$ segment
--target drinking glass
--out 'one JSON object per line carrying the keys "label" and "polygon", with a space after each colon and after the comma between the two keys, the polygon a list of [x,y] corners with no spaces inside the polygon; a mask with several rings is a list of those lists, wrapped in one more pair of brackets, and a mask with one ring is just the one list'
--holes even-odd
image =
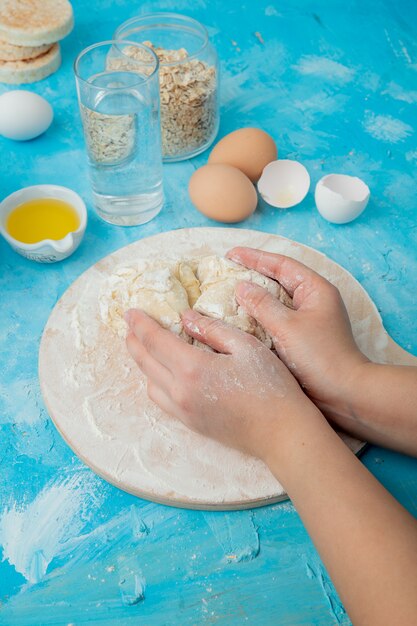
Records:
{"label": "drinking glass", "polygon": [[96,211],[107,222],[119,225],[136,225],[146,223],[160,212],[163,202],[162,165],[160,126],[158,59],[154,52],[147,47],[135,42],[104,41],[86,48],[78,55],[74,66],[80,110],[89,162],[89,171]]}

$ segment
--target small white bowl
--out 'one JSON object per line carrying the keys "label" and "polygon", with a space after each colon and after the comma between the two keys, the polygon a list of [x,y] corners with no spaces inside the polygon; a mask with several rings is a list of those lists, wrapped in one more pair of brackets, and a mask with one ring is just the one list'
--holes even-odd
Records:
{"label": "small white bowl", "polygon": [[302,202],[308,192],[310,185],[310,177],[308,171],[300,162],[292,160],[280,159],[268,164],[263,170],[261,177],[258,182],[257,187],[261,196],[266,202],[272,206],[283,209],[292,207]]}
{"label": "small white bowl", "polygon": [[370,194],[369,188],[360,178],[342,174],[329,174],[320,179],[316,185],[315,194],[315,200],[317,208],[322,217],[335,224],[342,224],[350,222],[359,216],[364,210],[369,200]]}
{"label": "small white bowl", "polygon": [[[87,223],[87,212],[85,204],[81,197],[75,192],[68,188],[55,185],[35,185],[18,190],[5,198],[0,204],[0,233],[17,253],[31,260],[43,263],[51,263],[65,259],[75,251],[83,238]],[[47,239],[34,243],[24,243],[17,240],[9,234],[6,228],[7,217],[13,209],[25,202],[39,198],[56,198],[69,203],[76,211],[80,219],[80,224],[77,230],[70,233],[60,240]]]}

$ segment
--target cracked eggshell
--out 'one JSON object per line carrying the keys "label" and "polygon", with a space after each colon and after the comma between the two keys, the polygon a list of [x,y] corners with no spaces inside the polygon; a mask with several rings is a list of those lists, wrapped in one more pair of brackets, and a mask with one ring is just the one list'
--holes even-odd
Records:
{"label": "cracked eggshell", "polygon": [[329,221],[336,224],[342,224],[347,223],[357,218],[364,210],[368,203],[370,195],[369,187],[360,178],[343,174],[329,174],[320,179],[316,186],[315,193],[315,200],[317,209],[322,216]]}
{"label": "cracked eggshell", "polygon": [[262,198],[270,205],[282,209],[289,208],[298,204],[304,199],[307,194],[310,187],[310,177],[306,168],[299,162],[292,160],[281,159],[269,163],[264,169],[257,186],[259,192]]}

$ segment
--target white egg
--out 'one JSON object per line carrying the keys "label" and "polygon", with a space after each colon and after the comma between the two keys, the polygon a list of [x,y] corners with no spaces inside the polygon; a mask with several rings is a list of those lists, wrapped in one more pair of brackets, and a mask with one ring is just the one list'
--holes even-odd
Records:
{"label": "white egg", "polygon": [[257,187],[260,194],[267,203],[278,208],[288,208],[300,203],[305,197],[308,192],[310,185],[310,177],[306,168],[298,161],[282,159],[270,162],[263,170],[261,177],[258,182]]}
{"label": "white egg", "polygon": [[43,98],[37,94],[26,90],[13,90],[0,95],[0,134],[9,139],[20,141],[30,140],[45,132],[51,124],[53,119],[53,110],[50,104]]}
{"label": "white egg", "polygon": [[329,174],[320,179],[316,186],[315,193],[315,200],[318,211],[324,218],[333,223],[340,224],[347,223],[358,217],[364,210],[369,200],[370,194],[369,188],[360,178],[342,174]]}

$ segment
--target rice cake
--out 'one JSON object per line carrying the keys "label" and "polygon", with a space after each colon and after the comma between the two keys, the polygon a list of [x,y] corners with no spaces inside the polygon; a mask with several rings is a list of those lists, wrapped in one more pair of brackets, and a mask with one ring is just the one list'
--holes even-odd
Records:
{"label": "rice cake", "polygon": [[17,46],[0,39],[0,61],[18,61],[32,59],[36,58],[46,53],[53,46],[50,44],[44,44],[40,46]]}
{"label": "rice cake", "polygon": [[61,61],[60,45],[56,43],[44,54],[34,59],[14,61],[0,61],[0,82],[11,84],[25,84],[35,82],[41,80],[54,73],[60,67]]}
{"label": "rice cake", "polygon": [[0,39],[18,46],[40,46],[46,44],[52,44],[64,38],[73,29],[73,12],[71,4],[66,0],[0,0]]}

